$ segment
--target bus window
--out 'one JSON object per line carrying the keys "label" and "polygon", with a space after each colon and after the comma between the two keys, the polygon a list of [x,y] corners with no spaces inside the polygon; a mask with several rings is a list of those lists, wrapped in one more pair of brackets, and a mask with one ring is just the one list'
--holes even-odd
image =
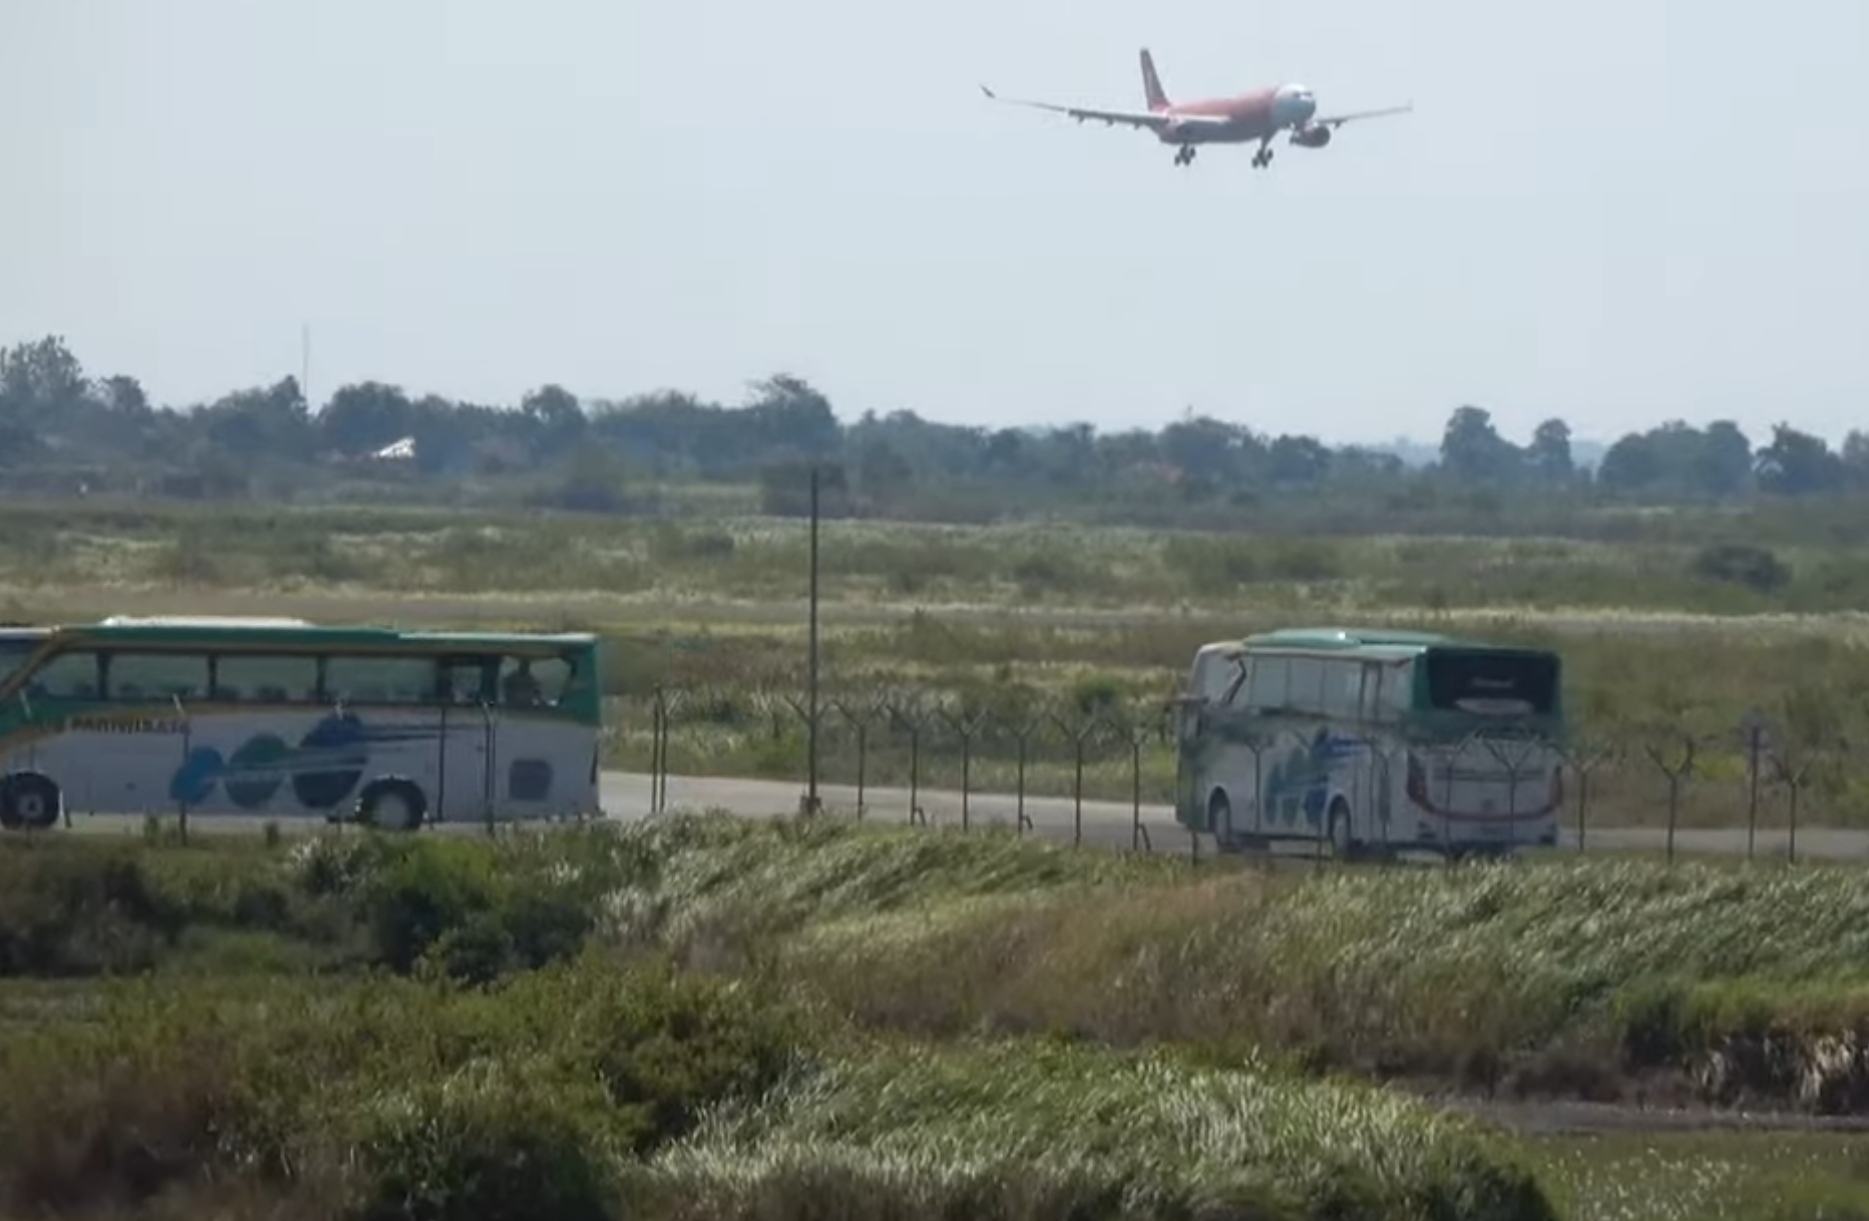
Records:
{"label": "bus window", "polygon": [[49,659],[32,676],[26,689],[30,698],[97,699],[103,688],[101,658],[94,651],[78,651],[59,654]]}
{"label": "bus window", "polygon": [[1326,673],[1323,711],[1331,717],[1352,720],[1358,719],[1360,712],[1361,663],[1347,660],[1330,660],[1325,663]]}
{"label": "bus window", "polygon": [[1360,684],[1359,715],[1366,720],[1386,720],[1387,707],[1383,700],[1382,684],[1384,677],[1384,668],[1380,663],[1366,662],[1360,665]]}
{"label": "bus window", "polygon": [[214,672],[214,696],[215,700],[273,703],[317,703],[317,659],[310,655],[223,654],[217,657]]}
{"label": "bus window", "polygon": [[27,637],[9,637],[0,637],[0,682],[9,677],[16,669],[27,661],[40,643],[39,639]]}
{"label": "bus window", "polygon": [[206,654],[161,652],[155,653],[113,652],[106,655],[106,674],[109,698],[116,701],[185,700],[205,697],[209,688],[209,664]]}
{"label": "bus window", "polygon": [[1553,654],[1526,652],[1434,649],[1426,657],[1429,704],[1435,709],[1516,714],[1549,714],[1557,700],[1558,662]]}
{"label": "bus window", "polygon": [[574,671],[570,661],[562,657],[547,658],[505,657],[502,662],[499,684],[501,702],[510,706],[555,706],[562,697]]}
{"label": "bus window", "polygon": [[492,679],[497,663],[496,659],[489,657],[456,657],[445,659],[441,664],[441,697],[451,703],[477,705],[494,702],[496,696]]}
{"label": "bus window", "polygon": [[1249,707],[1271,711],[1283,708],[1287,704],[1289,659],[1282,657],[1258,657],[1252,663]]}
{"label": "bus window", "polygon": [[437,699],[437,662],[433,656],[340,656],[327,657],[324,690],[328,700],[350,704],[430,704]]}
{"label": "bus window", "polygon": [[1286,705],[1294,711],[1302,713],[1316,714],[1323,712],[1323,697],[1325,661],[1314,657],[1292,657],[1290,661]]}
{"label": "bus window", "polygon": [[1216,704],[1224,700],[1240,672],[1240,661],[1219,651],[1202,651],[1197,657],[1190,680],[1189,695],[1206,704]]}
{"label": "bus window", "polygon": [[1406,660],[1390,666],[1386,666],[1381,688],[1382,703],[1385,708],[1398,715],[1406,713],[1412,709],[1414,701],[1413,690],[1414,673],[1412,660]]}

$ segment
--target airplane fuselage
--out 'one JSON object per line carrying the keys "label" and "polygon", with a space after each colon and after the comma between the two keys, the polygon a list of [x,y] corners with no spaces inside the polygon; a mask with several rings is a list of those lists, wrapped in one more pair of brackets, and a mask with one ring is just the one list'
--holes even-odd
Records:
{"label": "airplane fuselage", "polygon": [[[1284,130],[1302,128],[1316,111],[1316,103],[1309,91],[1300,86],[1289,85],[1252,90],[1234,96],[1151,107],[1171,121],[1156,131],[1160,142],[1174,145],[1264,142]],[[1210,121],[1176,124],[1171,120],[1182,114]]]}

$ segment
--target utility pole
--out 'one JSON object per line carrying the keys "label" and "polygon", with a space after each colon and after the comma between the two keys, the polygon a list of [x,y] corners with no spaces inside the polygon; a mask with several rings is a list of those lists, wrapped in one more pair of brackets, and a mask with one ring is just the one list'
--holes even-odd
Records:
{"label": "utility pole", "polygon": [[810,470],[809,583],[808,672],[808,789],[804,804],[804,812],[815,815],[822,811],[818,790],[819,666],[819,561],[820,471],[814,462]]}

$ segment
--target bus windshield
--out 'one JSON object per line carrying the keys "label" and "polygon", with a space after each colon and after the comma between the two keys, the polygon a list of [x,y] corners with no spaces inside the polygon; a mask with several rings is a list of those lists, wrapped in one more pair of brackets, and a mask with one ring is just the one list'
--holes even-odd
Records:
{"label": "bus windshield", "polygon": [[10,677],[19,666],[29,658],[42,641],[45,633],[41,632],[25,635],[14,632],[0,631],[0,682]]}
{"label": "bus windshield", "polygon": [[1550,715],[1555,709],[1559,684],[1558,661],[1554,654],[1526,651],[1445,649],[1431,649],[1425,658],[1429,707],[1433,709],[1509,715]]}

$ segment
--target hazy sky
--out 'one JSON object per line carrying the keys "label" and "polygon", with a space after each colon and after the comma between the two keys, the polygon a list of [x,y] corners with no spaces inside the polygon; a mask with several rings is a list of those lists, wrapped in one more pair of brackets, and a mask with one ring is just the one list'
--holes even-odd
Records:
{"label": "hazy sky", "polygon": [[[134,372],[160,402],[187,403],[299,371],[301,322],[311,326],[313,398],[363,377],[480,401],[508,402],[547,380],[595,398],[672,386],[738,402],[749,380],[791,370],[824,388],[843,415],[908,408],[942,421],[1160,426],[1186,408],[1333,441],[1436,436],[1452,406],[1478,402],[1517,440],[1550,413],[1595,438],[1672,418],[1734,417],[1756,437],[1783,418],[1833,438],[1869,421],[1864,299],[1869,269],[1869,9],[1861,0],[1580,0],[1534,5],[1486,0],[1178,0],[954,0],[917,6],[846,0],[0,0],[0,343],[62,332],[93,373]],[[1138,46],[1147,45],[1175,99],[1298,79],[1316,89],[1323,112],[1415,101],[1415,114],[1348,126],[1321,152],[1282,145],[1269,173],[1251,169],[1249,148],[1209,148],[1186,170],[1151,136],[988,103],[976,89],[1125,108],[1141,104]]]}

